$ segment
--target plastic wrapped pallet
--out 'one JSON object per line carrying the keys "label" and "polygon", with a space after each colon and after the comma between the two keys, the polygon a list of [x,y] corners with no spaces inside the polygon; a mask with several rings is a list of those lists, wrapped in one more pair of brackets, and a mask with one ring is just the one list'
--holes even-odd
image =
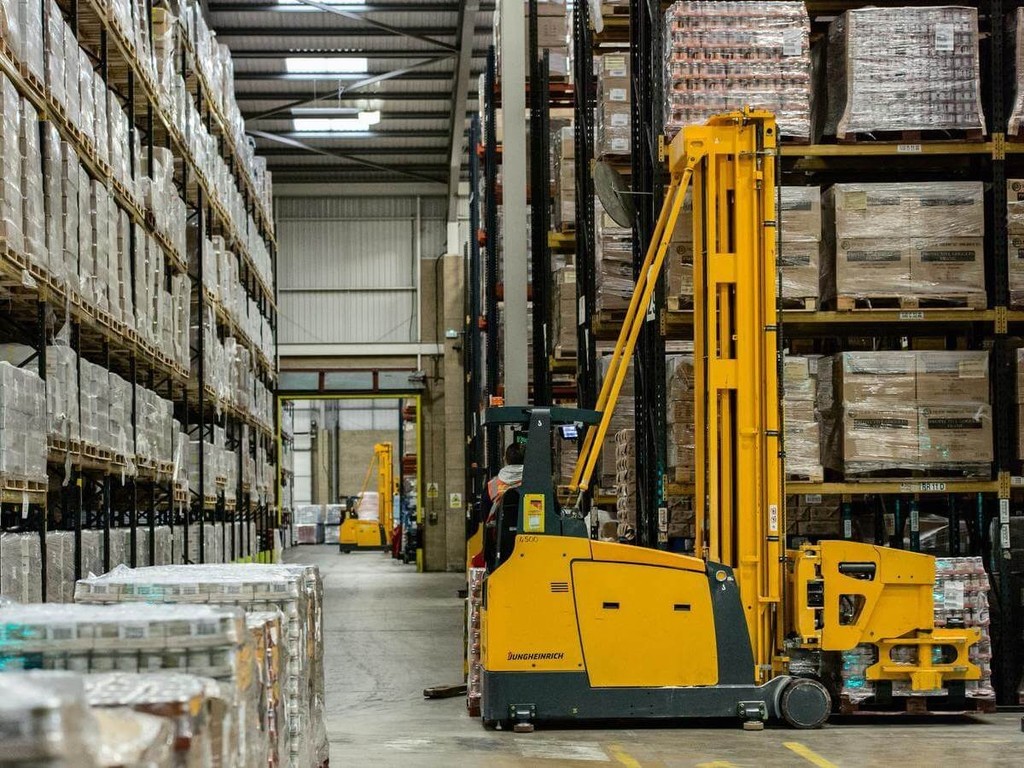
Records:
{"label": "plastic wrapped pallet", "polygon": [[45,386],[38,374],[3,361],[0,364],[0,476],[9,480],[27,481],[45,483],[47,479],[46,408]]}
{"label": "plastic wrapped pallet", "polygon": [[553,295],[551,305],[551,336],[554,354],[558,358],[575,358],[577,347],[577,319],[576,274],[574,266],[567,266],[556,270],[553,276]]}
{"label": "plastic wrapped pallet", "polygon": [[783,360],[783,401],[785,452],[785,471],[788,477],[819,482],[824,478],[820,452],[821,434],[815,406],[817,398],[817,383],[818,379],[817,356],[800,356],[786,355]]}
{"label": "plastic wrapped pallet", "polygon": [[[817,300],[820,295],[820,258],[822,247],[822,212],[820,187],[781,186],[779,192],[780,243],[778,253],[778,260],[781,271],[781,295],[784,300]],[[816,309],[816,304],[805,308]]]}
{"label": "plastic wrapped pallet", "polygon": [[129,707],[138,712],[166,719],[173,727],[175,765],[185,768],[199,768],[213,763],[215,753],[221,755],[223,735],[220,731],[219,718],[229,704],[221,697],[219,685],[214,681],[191,675],[170,672],[148,673],[129,673],[114,672],[88,675],[85,679],[86,693],[90,706],[97,709]]}
{"label": "plastic wrapped pallet", "polygon": [[1014,96],[1007,128],[1007,136],[1020,136],[1024,128],[1024,8],[1017,8],[1009,18],[1008,38],[1012,41],[1014,54]]}
{"label": "plastic wrapped pallet", "polygon": [[59,134],[54,124],[48,121],[43,124],[43,144],[45,149],[43,175],[45,242],[44,246],[47,257],[47,267],[50,279],[59,285],[64,285],[67,277],[64,236],[65,228],[63,218],[63,193],[61,142]]}
{"label": "plastic wrapped pallet", "polygon": [[749,107],[769,110],[776,115],[780,133],[784,136],[808,141],[811,134],[811,88],[810,23],[804,2],[744,2],[679,0],[665,14],[665,126],[667,135],[672,136],[683,126],[703,123],[712,115]]}
{"label": "plastic wrapped pallet", "polygon": [[836,184],[825,192],[825,230],[830,254],[823,267],[821,281],[822,298],[835,300],[840,309],[851,309],[858,300],[890,299],[899,301],[901,306],[916,306],[916,301],[928,299],[947,300],[963,306],[982,308],[986,306],[984,263],[984,185],[974,182],[925,182],[901,184]]}
{"label": "plastic wrapped pallet", "polygon": [[0,732],[3,736],[1,764],[17,766],[37,766],[41,768],[99,768],[98,753],[97,723],[87,703],[82,676],[68,672],[6,672],[0,675]]}
{"label": "plastic wrapped pallet", "polygon": [[694,376],[692,355],[677,356],[669,365],[667,360],[668,385],[667,424],[668,428],[667,455],[667,465],[672,473],[671,477],[678,483],[693,483],[695,464],[694,400],[695,394],[693,388]]}
{"label": "plastic wrapped pallet", "polygon": [[597,58],[594,63],[597,68],[597,104],[595,118],[595,157],[600,158],[629,156],[631,146],[631,114],[629,56],[627,53],[607,53]]}
{"label": "plastic wrapped pallet", "polygon": [[1018,308],[1024,306],[1024,179],[1008,179],[1007,184],[1007,213],[1009,289],[1011,306]]}
{"label": "plastic wrapped pallet", "polygon": [[974,131],[980,136],[986,129],[981,103],[977,12],[976,8],[945,6],[939,7],[864,8],[847,11],[830,24],[828,54],[829,112],[826,132],[842,137],[885,131]]}
{"label": "plastic wrapped pallet", "polygon": [[42,601],[42,584],[40,576],[41,552],[41,541],[38,533],[26,533],[4,532],[0,534],[0,595],[20,603],[36,603]]}
{"label": "plastic wrapped pallet", "polygon": [[[787,533],[794,536],[818,538],[840,538],[842,534],[842,523],[840,511],[840,497],[835,495],[805,494],[789,494],[787,498],[786,525]],[[787,439],[787,456],[789,451],[789,444]]]}
{"label": "plastic wrapped pallet", "polygon": [[468,589],[467,606],[467,650],[468,666],[467,689],[467,708],[472,716],[478,715],[482,696],[481,631],[481,612],[483,593],[483,583],[486,572],[485,568],[469,568],[467,572]]}
{"label": "plastic wrapped pallet", "polygon": [[97,725],[97,737],[99,741],[98,760],[100,768],[133,768],[140,765],[149,768],[175,768],[173,745],[174,735],[171,722],[164,718],[143,714],[127,708],[94,710],[93,715]]}
{"label": "plastic wrapped pallet", "polygon": [[0,640],[0,665],[13,669],[27,668],[64,669],[85,672],[176,670],[209,677],[222,683],[221,690],[231,703],[231,710],[226,713],[222,755],[214,755],[212,766],[251,766],[245,751],[245,735],[258,728],[258,687],[255,683],[255,662],[242,611],[225,606],[195,605],[46,605],[15,606],[4,611],[5,622]]}
{"label": "plastic wrapped pallet", "polygon": [[634,289],[632,230],[618,225],[604,210],[599,201],[595,197],[596,239],[595,309],[599,311],[608,310],[614,311],[627,309]]}
{"label": "plastic wrapped pallet", "polygon": [[575,228],[575,138],[574,129],[571,125],[559,129],[555,134],[553,145],[553,150],[555,154],[556,207],[555,223],[557,228],[564,230]]}
{"label": "plastic wrapped pallet", "polygon": [[75,598],[80,602],[120,603],[148,603],[158,599],[166,603],[200,602],[225,606],[239,606],[251,614],[279,610],[285,616],[282,649],[287,654],[285,694],[289,763],[296,768],[325,764],[328,756],[323,713],[324,681],[322,611],[324,589],[316,566],[212,565],[192,565],[134,569],[120,568],[100,577],[79,581]]}
{"label": "plastic wrapped pallet", "polygon": [[0,161],[3,173],[0,179],[0,235],[9,248],[19,253],[24,253],[23,224],[21,178],[22,174],[21,125],[22,110],[20,105],[21,100],[14,85],[6,76],[0,75],[0,149]]}
{"label": "plastic wrapped pallet", "polygon": [[616,518],[618,522],[618,538],[623,541],[632,541],[635,537],[636,515],[636,496],[637,490],[635,464],[636,458],[635,429],[623,429],[616,432],[614,436],[616,471]]}
{"label": "plastic wrapped pallet", "polygon": [[828,465],[847,474],[926,472],[935,477],[988,476],[993,458],[992,413],[989,403],[988,353],[984,351],[895,351],[887,352],[845,352],[833,359],[833,432],[826,437],[824,455]]}
{"label": "plastic wrapped pallet", "polygon": [[20,46],[18,54],[23,67],[31,77],[41,84],[45,82],[45,72],[43,63],[44,35],[42,14],[44,6],[37,0],[16,0],[19,6]]}
{"label": "plastic wrapped pallet", "polygon": [[[611,491],[615,488],[617,471],[615,434],[622,429],[633,428],[635,415],[634,378],[632,361],[629,361],[616,407],[610,422],[605,440],[602,446],[598,472],[595,481],[604,489]],[[601,355],[598,361],[598,387],[602,387],[611,359],[609,355]]]}
{"label": "plastic wrapped pallet", "polygon": [[[995,694],[991,681],[992,649],[988,595],[990,583],[982,557],[936,558],[936,578],[934,592],[934,617],[936,627],[955,627],[978,628],[981,632],[981,640],[971,648],[969,654],[970,661],[979,666],[982,672],[981,680],[966,682],[966,694],[969,698],[994,699]],[[894,695],[901,693],[894,687]]]}

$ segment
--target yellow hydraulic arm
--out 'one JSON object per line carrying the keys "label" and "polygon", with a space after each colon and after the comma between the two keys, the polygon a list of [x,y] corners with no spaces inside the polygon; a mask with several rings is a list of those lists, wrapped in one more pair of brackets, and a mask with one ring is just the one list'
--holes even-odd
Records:
{"label": "yellow hydraulic arm", "polygon": [[584,492],[589,485],[689,187],[693,187],[695,422],[696,444],[696,551],[706,559],[733,567],[737,575],[760,680],[769,678],[784,631],[778,616],[783,574],[783,485],[780,458],[776,304],[775,195],[776,130],[774,117],[768,112],[744,110],[711,118],[705,125],[687,127],[672,141],[669,152],[670,183],[596,405],[602,420],[585,435],[569,488]]}

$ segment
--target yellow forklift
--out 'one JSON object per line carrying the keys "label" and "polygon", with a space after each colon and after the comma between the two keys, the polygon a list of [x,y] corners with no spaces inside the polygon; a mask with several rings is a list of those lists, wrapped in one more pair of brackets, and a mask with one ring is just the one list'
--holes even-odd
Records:
{"label": "yellow forklift", "polygon": [[[776,123],[770,113],[746,110],[714,117],[705,125],[685,128],[667,150],[671,181],[595,410],[505,407],[485,411],[488,423],[528,429],[522,486],[506,492],[484,537],[485,566],[481,616],[482,716],[484,724],[531,731],[534,723],[620,719],[737,718],[750,728],[775,719],[803,729],[821,726],[833,710],[832,696],[819,677],[825,656],[867,643],[876,647],[879,661],[866,671],[868,681],[904,685],[916,694],[963,695],[965,682],[982,676],[967,654],[980,637],[978,630],[937,628],[933,618],[934,557],[865,544],[831,540],[786,550],[776,286]],[[552,440],[586,429],[570,491],[586,492],[689,185],[693,201],[696,479],[696,556],[589,540],[579,504],[561,509],[552,482]]]}
{"label": "yellow forklift", "polygon": [[[374,454],[368,467],[361,491],[355,503],[347,509],[345,519],[339,527],[339,552],[344,553],[367,550],[390,550],[393,524],[393,502],[395,491],[392,444],[385,442],[374,445]],[[376,498],[379,510],[375,516],[369,511],[370,504],[367,500],[368,488],[376,469]]]}

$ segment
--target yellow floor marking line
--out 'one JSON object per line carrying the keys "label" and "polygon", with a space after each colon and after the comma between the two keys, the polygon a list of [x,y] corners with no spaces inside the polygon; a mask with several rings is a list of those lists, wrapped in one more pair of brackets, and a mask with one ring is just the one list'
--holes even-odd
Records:
{"label": "yellow floor marking line", "polygon": [[716,761],[697,764],[696,768],[738,768],[736,764],[726,761],[717,761]]}
{"label": "yellow floor marking line", "polygon": [[799,742],[785,742],[784,746],[809,762],[820,768],[839,768],[836,764],[826,759]]}
{"label": "yellow floor marking line", "polygon": [[621,764],[629,768],[642,768],[641,763],[629,754],[618,744],[611,744],[608,749],[612,756]]}

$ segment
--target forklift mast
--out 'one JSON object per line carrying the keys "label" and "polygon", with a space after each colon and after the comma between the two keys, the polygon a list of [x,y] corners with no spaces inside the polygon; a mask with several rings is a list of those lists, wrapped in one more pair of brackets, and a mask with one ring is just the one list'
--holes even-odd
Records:
{"label": "forklift mast", "polygon": [[784,519],[779,390],[779,359],[776,293],[776,125],[770,112],[748,111],[712,117],[706,125],[689,127],[669,146],[670,185],[643,265],[596,406],[601,422],[586,433],[569,489],[582,492],[589,487],[626,374],[688,192],[692,195],[694,258],[694,319],[696,511],[696,554],[735,569],[761,680],[768,677],[783,635],[777,615],[783,581]]}

